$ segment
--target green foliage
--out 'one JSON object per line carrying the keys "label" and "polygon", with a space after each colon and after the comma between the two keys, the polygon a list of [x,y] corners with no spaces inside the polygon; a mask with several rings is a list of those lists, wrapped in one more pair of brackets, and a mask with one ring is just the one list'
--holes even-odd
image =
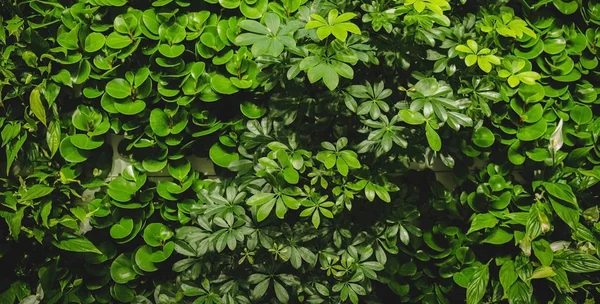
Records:
{"label": "green foliage", "polygon": [[[470,0],[320,1],[296,0],[66,0],[24,1],[0,1],[0,176],[0,303],[594,303],[600,296],[600,110],[598,72],[600,37],[600,2],[567,0],[479,1]],[[211,160],[217,176],[205,176],[197,159]]]}

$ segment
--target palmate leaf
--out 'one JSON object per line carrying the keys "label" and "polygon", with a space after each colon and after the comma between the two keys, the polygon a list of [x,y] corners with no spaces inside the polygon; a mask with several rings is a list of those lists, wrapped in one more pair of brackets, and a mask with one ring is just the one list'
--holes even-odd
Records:
{"label": "palmate leaf", "polygon": [[324,58],[315,56],[309,56],[302,60],[300,64],[300,68],[307,71],[307,75],[310,83],[315,83],[321,79],[328,89],[332,91],[338,87],[339,83],[339,75],[344,78],[351,79],[354,77],[354,70],[347,64],[340,61],[332,61],[328,64]]}
{"label": "palmate leaf", "polygon": [[357,15],[353,13],[344,13],[340,15],[338,9],[332,9],[328,14],[327,20],[318,14],[311,14],[311,21],[308,22],[305,27],[307,29],[317,29],[317,35],[319,39],[324,40],[332,34],[340,41],[346,41],[349,33],[360,34],[360,29],[354,24],[348,21]]}
{"label": "palmate leaf", "polygon": [[291,37],[297,28],[296,23],[291,23],[281,27],[280,18],[277,14],[271,13],[267,13],[264,17],[264,21],[266,26],[254,20],[242,20],[239,27],[251,33],[242,33],[235,38],[235,43],[240,46],[252,45],[251,50],[253,56],[256,57],[266,54],[271,56],[278,57],[284,50],[284,45],[293,49],[296,45],[296,41]]}

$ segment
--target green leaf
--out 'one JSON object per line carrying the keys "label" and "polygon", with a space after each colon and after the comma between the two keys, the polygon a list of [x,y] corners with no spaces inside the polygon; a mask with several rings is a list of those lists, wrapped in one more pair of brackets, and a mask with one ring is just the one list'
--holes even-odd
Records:
{"label": "green leaf", "polygon": [[459,272],[455,273],[452,277],[454,282],[459,286],[466,289],[467,288],[471,278],[476,269],[475,267],[469,267],[465,268]]}
{"label": "green leaf", "polygon": [[45,125],[46,125],[46,110],[42,102],[40,89],[37,87],[31,91],[29,99],[30,107],[35,116]]}
{"label": "green leaf", "polygon": [[75,252],[80,252],[84,253],[86,252],[91,253],[102,254],[95,245],[85,238],[81,237],[76,238],[68,239],[57,241],[52,241],[52,244],[58,248],[63,250]]}
{"label": "green leaf", "polygon": [[346,162],[349,167],[357,169],[361,168],[361,165],[359,160],[358,159],[358,155],[353,151],[349,150],[339,151],[339,156]]}
{"label": "green leaf", "polygon": [[526,159],[526,158],[522,153],[522,151],[520,151],[521,146],[521,142],[517,140],[512,144],[510,145],[507,154],[509,161],[515,165],[520,165],[524,163]]}
{"label": "green leaf", "polygon": [[470,50],[475,54],[479,53],[479,47],[477,42],[471,39],[469,39],[468,41],[467,39],[467,44]]}
{"label": "green leaf", "polygon": [[52,120],[49,124],[46,133],[46,142],[48,146],[50,153],[50,158],[53,158],[59,148],[61,140],[61,131],[60,124],[58,120]]}
{"label": "green leaf", "polygon": [[160,53],[164,56],[168,58],[176,58],[182,55],[185,51],[185,46],[180,44],[170,45],[165,44],[161,44],[158,49]]}
{"label": "green leaf", "polygon": [[481,127],[477,129],[474,131],[472,138],[473,143],[479,147],[486,148],[490,147],[494,142],[495,140],[494,133],[493,135],[492,131],[485,127]]}
{"label": "green leaf", "polygon": [[49,228],[48,221],[50,213],[52,209],[52,205],[51,201],[47,201],[43,206],[41,209],[40,216],[42,220],[43,225],[48,228]]}
{"label": "green leaf", "polygon": [[69,50],[76,50],[80,47],[78,46],[79,40],[79,32],[80,26],[78,23],[76,26],[69,31],[61,34],[57,37],[56,41],[63,47]]}
{"label": "green leaf", "polygon": [[435,94],[439,87],[439,85],[438,81],[434,78],[425,78],[420,80],[415,84],[414,88],[417,92],[422,94],[424,96],[432,96]]}
{"label": "green leaf", "polygon": [[570,112],[570,116],[573,120],[576,123],[580,125],[586,124],[592,121],[593,117],[593,115],[592,111],[589,106],[583,105],[576,105]]}
{"label": "green leaf", "polygon": [[494,191],[499,191],[503,190],[506,186],[506,182],[504,178],[500,175],[495,175],[491,176],[488,182],[489,185],[493,192]]}
{"label": "green leaf", "polygon": [[480,56],[477,61],[478,65],[482,71],[486,72],[487,73],[491,72],[493,66],[492,64],[489,56]]}
{"label": "green leaf", "polygon": [[267,218],[271,212],[276,202],[276,200],[272,200],[268,201],[259,207],[257,213],[257,220],[260,222]]}
{"label": "green leaf", "polygon": [[440,151],[442,145],[440,136],[438,134],[428,122],[426,125],[426,137],[430,147],[435,151]]}
{"label": "green leaf", "polygon": [[426,122],[426,118],[420,113],[405,109],[399,111],[399,114],[398,114],[402,121],[406,122],[407,124],[416,125],[420,125]]}
{"label": "green leaf", "polygon": [[21,197],[20,201],[28,201],[33,200],[44,197],[48,195],[53,192],[54,188],[44,185],[37,184],[30,187],[25,194]]}
{"label": "green leaf", "polygon": [[519,77],[515,75],[513,75],[508,78],[508,84],[513,88],[519,85],[520,81]]}
{"label": "green leaf", "polygon": [[153,132],[157,135],[163,137],[167,136],[171,133],[170,124],[171,124],[170,119],[163,110],[159,109],[153,109],[150,115],[150,125]]}
{"label": "green leaf", "polygon": [[579,226],[579,221],[580,211],[578,206],[563,200],[560,200],[549,197],[549,199],[554,210],[558,216],[574,230],[577,230],[578,224]]}
{"label": "green leaf", "polygon": [[116,16],[113,21],[113,28],[117,31],[123,34],[128,34],[132,33],[135,28],[136,28],[138,24],[138,20],[133,15],[129,14],[123,14]]}
{"label": "green leaf", "polygon": [[551,195],[555,197],[565,201],[573,205],[578,205],[576,197],[572,190],[570,186],[565,184],[553,183],[545,182],[541,185],[543,185],[545,190]]}
{"label": "green leaf", "polygon": [[337,73],[334,68],[330,65],[325,65],[323,76],[323,81],[329,90],[333,91],[338,86],[339,82],[339,77]]}
{"label": "green leaf", "polygon": [[121,176],[119,176],[110,181],[107,192],[111,198],[119,202],[129,202],[137,190],[136,183],[132,181],[127,180]]}
{"label": "green leaf", "polygon": [[250,206],[259,206],[264,204],[271,200],[275,197],[275,194],[271,193],[257,193],[251,197],[247,200],[247,204]]}
{"label": "green leaf", "polygon": [[61,90],[61,86],[60,86],[53,82],[47,82],[44,91],[43,89],[43,94],[45,98],[49,105],[50,106],[52,106],[56,100]]}
{"label": "green leaf", "polygon": [[0,303],[14,303],[15,298],[19,301],[23,301],[19,304],[23,303],[25,298],[31,294],[29,284],[19,280],[12,283],[9,288],[4,290],[0,295]]}
{"label": "green leaf", "polygon": [[551,277],[556,275],[556,274],[553,268],[549,266],[540,266],[534,270],[532,274],[531,279],[538,279]]}
{"label": "green leaf", "polygon": [[131,281],[137,277],[137,273],[133,270],[133,266],[129,257],[124,254],[120,254],[112,263],[110,267],[110,271],[111,277],[115,282],[121,284],[125,284]]}
{"label": "green leaf", "polygon": [[522,116],[523,121],[529,123],[534,123],[538,121],[542,118],[543,114],[543,106],[539,103],[537,103],[527,109],[527,110]]}
{"label": "green leaf", "polygon": [[90,33],[85,39],[84,50],[89,53],[92,53],[100,50],[105,44],[106,40],[105,36],[100,33]]}
{"label": "green leaf", "polygon": [[339,157],[336,159],[335,166],[339,173],[343,176],[348,176],[348,170],[349,172],[348,164],[343,158]]}
{"label": "green leaf", "polygon": [[[244,29],[244,30],[259,34],[266,35],[270,34],[271,33],[270,29],[258,22],[253,20],[244,20],[239,23],[240,28]],[[275,19],[276,18],[280,18],[278,17],[275,14]],[[235,38],[237,42],[237,39],[239,36]],[[274,17],[270,17],[270,18],[274,18]]]}
{"label": "green leaf", "polygon": [[504,293],[507,294],[510,289],[511,286],[517,281],[518,277],[518,275],[515,269],[514,261],[510,260],[505,262],[504,262],[499,271],[499,276],[500,282],[504,290]]}
{"label": "green leaf", "polygon": [[154,263],[159,263],[164,261],[169,258],[172,254],[174,250],[175,246],[175,242],[169,241],[168,243],[164,245],[162,250],[160,250],[153,252],[150,258],[150,260]]}
{"label": "green leaf", "polygon": [[14,240],[18,240],[21,230],[22,226],[22,222],[24,215],[24,208],[20,208],[17,212],[13,213],[5,213],[1,215],[1,216],[5,218],[7,225],[8,225],[10,234]]}
{"label": "green leaf", "polygon": [[11,166],[15,160],[23,145],[27,139],[27,133],[23,133],[25,134],[21,135],[14,145],[13,147],[6,146],[7,153],[6,162],[7,166],[6,167],[6,171],[7,175],[10,172]]}
{"label": "green leaf", "polygon": [[[134,77],[134,87],[137,88],[138,88],[147,80],[151,73],[149,69],[146,67],[141,67],[136,73]],[[202,66],[203,67],[204,67],[203,63]]]}
{"label": "green leaf", "polygon": [[489,213],[486,213],[482,214],[478,214],[474,217],[470,227],[467,233],[468,234],[482,229],[495,227],[498,223],[499,221],[496,217]]}
{"label": "green leaf", "polygon": [[554,255],[552,250],[548,241],[544,239],[540,239],[532,242],[532,247],[534,254],[538,259],[542,265],[547,266],[551,266],[553,259]]}
{"label": "green leaf", "polygon": [[313,225],[316,229],[319,227],[320,223],[320,213],[316,211],[312,213],[311,221]]}
{"label": "green leaf", "polygon": [[111,97],[119,99],[123,99],[129,97],[131,94],[131,84],[126,80],[121,78],[117,78],[108,82],[105,89],[106,91]]}
{"label": "green leaf", "polygon": [[[528,213],[527,220],[525,224],[527,240],[525,241],[529,242],[533,239],[540,235],[544,232],[549,230],[550,228],[549,220],[539,204],[537,203],[532,205]],[[525,248],[527,249],[525,253],[530,254],[530,244],[526,244]]]}
{"label": "green leaf", "polygon": [[560,269],[562,269],[568,272],[577,273],[587,273],[600,271],[600,260],[597,258],[587,253],[579,251],[571,250],[563,250],[555,253],[554,261]]}
{"label": "green leaf", "polygon": [[133,302],[135,298],[135,290],[125,285],[120,284],[116,284],[112,287],[111,291],[111,295],[117,300],[121,302],[129,303],[133,303]]}
{"label": "green leaf", "polygon": [[533,292],[533,288],[524,282],[519,280],[512,285],[508,291],[508,296],[509,304],[522,304],[531,303],[531,299]]}
{"label": "green leaf", "polygon": [[71,75],[71,81],[75,84],[81,84],[85,82],[89,78],[91,71],[91,65],[89,61],[87,60],[81,60],[77,66],[77,70]]}
{"label": "green leaf", "polygon": [[580,212],[578,202],[570,186],[565,184],[551,183],[543,183],[543,186],[550,195],[549,199],[553,208],[559,217],[574,230],[578,229]]}
{"label": "green leaf", "polygon": [[477,55],[471,54],[470,54],[465,57],[465,63],[468,67],[472,66],[476,63],[477,63],[478,58]]}
{"label": "green leaf", "polygon": [[542,118],[536,123],[519,128],[517,132],[517,138],[522,141],[533,141],[538,139],[542,137],[545,133],[547,129],[547,121]]}
{"label": "green leaf", "polygon": [[473,50],[466,45],[459,45],[455,47],[456,51],[464,53],[471,54],[473,53]]}
{"label": "green leaf", "polygon": [[561,52],[565,49],[566,45],[566,41],[562,36],[558,38],[545,39],[543,40],[544,44],[544,52],[553,55],[557,54]]}
{"label": "green leaf", "polygon": [[145,170],[149,172],[159,172],[165,168],[167,164],[167,159],[161,159],[147,158],[143,160],[142,165],[144,169]]}
{"label": "green leaf", "polygon": [[132,45],[134,42],[129,36],[123,35],[116,32],[112,32],[112,33],[108,35],[105,42],[107,46],[113,49],[115,49],[120,50]]}
{"label": "green leaf", "polygon": [[190,172],[192,167],[190,161],[186,159],[175,161],[170,161],[169,163],[168,170],[169,174],[174,178],[181,181],[185,179],[188,175]]}
{"label": "green leaf", "polygon": [[143,245],[137,249],[134,256],[135,264],[141,269],[146,272],[152,272],[158,270],[158,269],[151,260],[151,258],[153,251],[151,247],[147,245]]}
{"label": "green leaf", "polygon": [[577,1],[571,1],[556,0],[552,1],[556,8],[562,13],[566,15],[570,15],[576,12],[579,7]]}
{"label": "green leaf", "polygon": [[519,87],[518,92],[519,96],[527,103],[533,103],[541,101],[545,96],[545,91],[544,87],[540,84],[536,83],[533,85],[521,84]]}
{"label": "green leaf", "polygon": [[240,103],[240,110],[245,117],[252,119],[257,119],[261,117],[266,114],[267,110],[267,108],[247,101],[243,101],[245,102]]}
{"label": "green leaf", "polygon": [[289,295],[287,291],[284,286],[280,284],[277,280],[273,280],[273,282],[275,294],[278,300],[282,303],[288,303],[289,301]]}
{"label": "green leaf", "polygon": [[114,107],[119,113],[127,115],[134,115],[138,114],[143,111],[146,107],[146,103],[140,100],[137,100],[133,101],[130,99],[126,99],[123,101],[119,101],[114,103]]}
{"label": "green leaf", "polygon": [[231,152],[219,143],[214,143],[211,147],[209,151],[209,156],[212,161],[217,165],[221,167],[228,168],[229,164],[235,161],[239,160],[239,154],[235,152]]}
{"label": "green leaf", "polygon": [[91,138],[84,134],[75,134],[68,138],[70,138],[71,142],[76,148],[84,150],[93,150],[98,148],[104,144],[104,140],[96,138]]}
{"label": "green leaf", "polygon": [[297,184],[299,181],[299,173],[294,168],[290,166],[291,167],[287,167],[283,170],[283,174],[284,178],[288,183],[293,184]]}
{"label": "green leaf", "polygon": [[256,285],[252,291],[252,297],[258,299],[259,299],[264,296],[269,286],[270,280],[271,279],[265,279]]}
{"label": "green leaf", "polygon": [[479,304],[486,292],[487,287],[489,279],[489,267],[487,264],[483,264],[474,272],[470,282],[467,288],[466,294],[467,300],[467,304]]}
{"label": "green leaf", "polygon": [[233,85],[231,81],[226,77],[220,74],[215,74],[211,76],[210,82],[212,89],[218,93],[223,94],[230,95],[228,94],[233,94],[239,91],[239,89]]}
{"label": "green leaf", "polygon": [[133,219],[126,217],[122,217],[118,223],[113,224],[110,229],[110,234],[112,238],[117,239],[121,239],[125,238],[130,235],[133,230],[134,224],[134,223]]}
{"label": "green leaf", "polygon": [[157,247],[162,245],[175,234],[166,226],[161,223],[151,223],[145,227],[143,234],[143,238],[146,243],[147,244],[153,247]]}
{"label": "green leaf", "polygon": [[219,4],[223,7],[227,9],[233,9],[237,8],[240,4],[240,0],[219,0]]}
{"label": "green leaf", "polygon": [[500,227],[496,227],[498,228],[494,228],[482,242],[483,243],[487,243],[497,245],[505,244],[512,240],[513,238],[513,234]]}

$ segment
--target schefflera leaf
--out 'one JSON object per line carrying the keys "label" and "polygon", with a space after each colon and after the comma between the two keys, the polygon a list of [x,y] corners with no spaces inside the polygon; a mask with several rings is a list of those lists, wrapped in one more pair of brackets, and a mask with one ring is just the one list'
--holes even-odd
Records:
{"label": "schefflera leaf", "polygon": [[278,57],[284,50],[284,46],[291,48],[296,47],[296,42],[292,36],[293,32],[299,27],[296,23],[292,23],[282,26],[280,17],[274,13],[266,13],[263,18],[265,25],[253,20],[244,20],[238,25],[243,29],[251,33],[243,33],[236,37],[235,43],[240,46],[252,45],[251,50],[253,56],[256,57],[266,54],[271,56]]}

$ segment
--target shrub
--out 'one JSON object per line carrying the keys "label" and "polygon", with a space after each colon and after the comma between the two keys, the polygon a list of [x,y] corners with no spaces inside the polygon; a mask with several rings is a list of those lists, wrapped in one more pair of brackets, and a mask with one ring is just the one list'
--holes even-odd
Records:
{"label": "shrub", "polygon": [[[2,0],[0,83],[1,139],[0,242],[0,303],[463,303],[592,303],[599,297],[600,169],[600,107],[597,71],[600,34],[600,2],[567,0],[480,1],[412,0],[377,1],[239,0],[60,0],[30,1]],[[204,156],[215,164],[217,176],[207,176],[196,161]]]}

